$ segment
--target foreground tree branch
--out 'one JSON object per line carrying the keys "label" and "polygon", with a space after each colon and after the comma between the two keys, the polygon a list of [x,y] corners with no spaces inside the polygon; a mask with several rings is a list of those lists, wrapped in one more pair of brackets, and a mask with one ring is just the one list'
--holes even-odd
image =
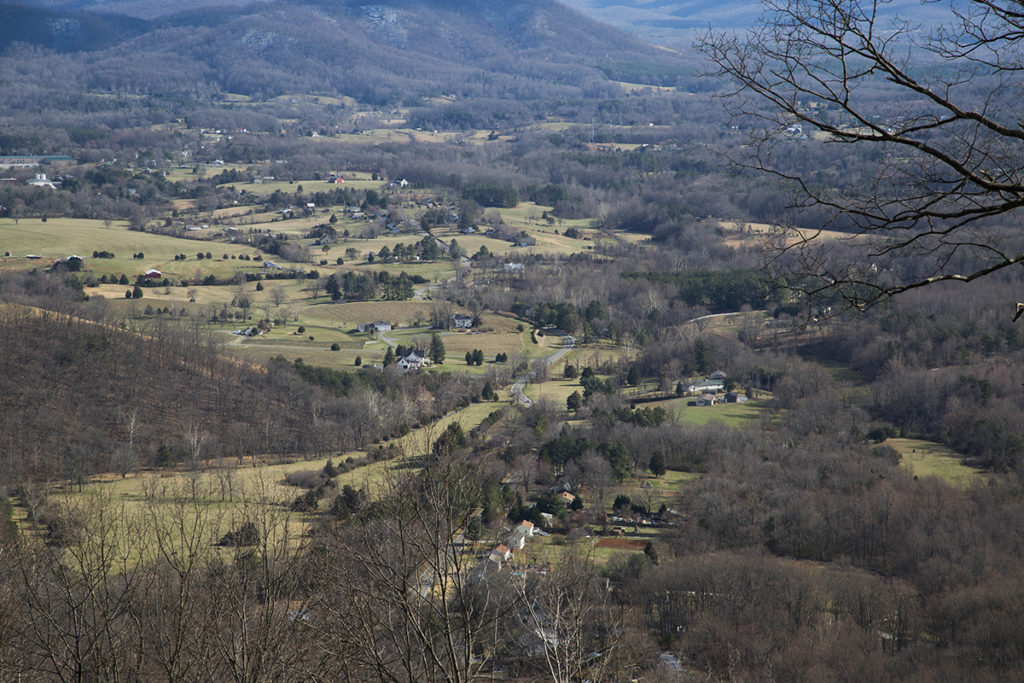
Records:
{"label": "foreground tree branch", "polygon": [[[792,210],[768,243],[768,268],[778,282],[817,301],[839,301],[863,309],[902,292],[944,281],[969,282],[1024,261],[1024,243],[1019,234],[1019,209],[1024,203],[1024,126],[1015,110],[1021,91],[1023,16],[1018,2],[982,0],[950,6],[942,23],[929,30],[884,16],[885,4],[851,0],[767,0],[758,27],[745,34],[708,32],[698,46],[715,66],[714,74],[728,78],[737,86],[726,100],[737,124],[751,134],[746,156],[734,160],[742,167],[767,172],[795,190]],[[793,163],[793,145],[851,145],[850,155],[865,155],[871,171],[837,180],[822,180],[819,169]]]}

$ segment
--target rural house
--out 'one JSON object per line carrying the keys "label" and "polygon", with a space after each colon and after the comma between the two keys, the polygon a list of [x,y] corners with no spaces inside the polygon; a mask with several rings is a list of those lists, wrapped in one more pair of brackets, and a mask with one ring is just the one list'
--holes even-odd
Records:
{"label": "rural house", "polygon": [[39,187],[45,187],[49,189],[56,189],[56,183],[53,181],[47,178],[46,174],[42,173],[36,173],[34,179],[27,181],[28,185]]}
{"label": "rural house", "polygon": [[487,559],[492,562],[496,563],[499,567],[513,556],[511,550],[506,544],[498,544],[490,553]]}
{"label": "rural house", "polygon": [[452,316],[453,320],[453,324],[456,329],[470,329],[473,325],[473,320],[472,316],[457,313]]}
{"label": "rural house", "polygon": [[515,527],[510,534],[507,545],[516,550],[521,550],[525,547],[526,539],[533,536],[535,528],[533,522],[523,520],[520,524]]}
{"label": "rural house", "polygon": [[369,333],[390,331],[393,329],[392,324],[388,321],[381,320],[370,323],[361,323],[357,325],[358,332],[369,332]]}
{"label": "rural house", "polygon": [[425,352],[421,350],[414,349],[409,351],[404,355],[398,359],[397,363],[398,367],[405,371],[419,369],[429,364]]}
{"label": "rural house", "polygon": [[724,390],[725,386],[723,380],[713,379],[709,378],[695,382],[687,386],[686,390],[690,393],[701,393],[699,394],[711,393]]}

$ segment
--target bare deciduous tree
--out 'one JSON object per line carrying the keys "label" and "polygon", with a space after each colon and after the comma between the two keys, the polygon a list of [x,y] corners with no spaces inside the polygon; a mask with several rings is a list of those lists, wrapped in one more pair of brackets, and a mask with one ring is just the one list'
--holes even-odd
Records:
{"label": "bare deciduous tree", "polygon": [[615,647],[619,625],[608,603],[604,582],[599,581],[590,557],[569,551],[549,575],[519,579],[516,584],[521,598],[520,620],[524,630],[519,637],[527,651],[542,655],[552,681],[601,680],[604,666]]}
{"label": "bare deciduous tree", "polygon": [[279,285],[272,286],[269,291],[270,296],[273,301],[275,306],[281,306],[287,298],[287,292],[283,286]]}
{"label": "bare deciduous tree", "polygon": [[[738,88],[729,102],[742,127],[752,127],[751,155],[739,163],[774,174],[797,189],[794,208],[818,212],[811,230],[782,226],[771,245],[769,264],[775,275],[788,277],[787,285],[809,295],[836,296],[861,309],[899,293],[942,281],[967,282],[1024,261],[1024,247],[1017,236],[997,229],[996,216],[1009,223],[1024,203],[1024,131],[1018,118],[1024,56],[1024,17],[1017,2],[977,0],[951,5],[944,21],[927,30],[884,16],[882,5],[848,0],[767,0],[759,25],[747,34],[707,33],[699,45],[715,66],[716,73],[731,78]],[[873,171],[839,186],[816,178],[816,170],[795,170],[776,155],[786,144],[852,144],[851,153],[870,147]],[[819,228],[838,227],[850,237],[826,243]]]}
{"label": "bare deciduous tree", "polygon": [[479,490],[458,464],[442,459],[426,470],[422,476],[393,482],[390,491],[354,524],[344,524],[328,530],[322,541],[322,567],[316,565],[312,574],[324,583],[324,590],[315,591],[312,623],[322,638],[321,647],[343,669],[335,673],[337,679],[409,681],[423,680],[466,681],[478,678],[487,658],[493,656],[499,628],[509,595],[502,581],[492,581],[473,571],[476,560],[467,550],[464,531],[477,513],[474,502]]}

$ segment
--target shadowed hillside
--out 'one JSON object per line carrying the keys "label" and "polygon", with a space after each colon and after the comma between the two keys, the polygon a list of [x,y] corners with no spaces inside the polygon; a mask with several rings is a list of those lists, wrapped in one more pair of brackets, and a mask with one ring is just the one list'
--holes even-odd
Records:
{"label": "shadowed hillside", "polygon": [[[372,371],[324,379],[311,367],[312,379],[325,388],[311,386],[290,362],[279,360],[261,368],[220,354],[205,335],[188,326],[157,323],[140,334],[37,308],[9,307],[0,309],[0,476],[0,486],[57,479],[79,480],[89,474],[183,463],[187,467],[201,467],[214,457],[243,459],[254,454],[313,454],[357,448],[436,416],[432,411],[449,411],[476,383],[446,376],[410,376]],[[405,396],[423,396],[444,393],[445,397],[413,405]]]}
{"label": "shadowed hillside", "polygon": [[[225,5],[199,7],[146,21],[122,16],[75,11],[44,10],[12,4],[2,6],[9,30],[0,31],[0,47],[24,42],[60,52],[89,51],[81,73],[90,88],[153,95],[199,97],[221,90],[262,98],[293,92],[343,94],[371,104],[410,103],[437,96],[531,99],[607,96],[615,92],[607,77],[621,63],[659,64],[657,79],[662,85],[680,65],[673,56],[657,52],[616,29],[595,22],[552,0],[531,0],[515,3],[420,2],[402,1],[375,4],[312,2],[279,2],[236,7]],[[95,8],[107,12],[120,6],[100,5]]]}

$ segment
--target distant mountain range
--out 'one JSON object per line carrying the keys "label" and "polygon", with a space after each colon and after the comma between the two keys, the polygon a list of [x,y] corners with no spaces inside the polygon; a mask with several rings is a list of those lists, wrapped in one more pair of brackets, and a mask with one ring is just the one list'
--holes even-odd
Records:
{"label": "distant mountain range", "polygon": [[102,74],[90,70],[91,88],[141,93],[190,93],[211,88],[261,97],[298,92],[333,92],[376,104],[443,96],[516,99],[600,97],[610,93],[612,79],[659,85],[675,85],[690,72],[677,55],[653,48],[620,30],[595,21],[554,0],[377,0],[285,0],[244,4],[231,0],[187,0],[171,3],[148,0],[45,0],[31,3],[0,3],[0,50],[25,43],[65,53],[88,53],[87,62],[103,69]]}
{"label": "distant mountain range", "polygon": [[566,4],[600,21],[644,35],[669,35],[673,32],[706,29],[709,25],[719,28],[731,28],[751,25],[760,13],[762,5],[756,0],[721,0],[717,1],[699,0],[562,0]]}
{"label": "distant mountain range", "polygon": [[[755,24],[764,7],[759,0],[561,0],[566,4],[595,19],[659,42],[677,42],[690,39],[696,32],[710,28],[717,30],[746,28]],[[883,20],[899,18],[926,25],[933,23],[945,14],[944,4],[917,0],[893,0],[892,2],[879,4],[878,11]]]}

